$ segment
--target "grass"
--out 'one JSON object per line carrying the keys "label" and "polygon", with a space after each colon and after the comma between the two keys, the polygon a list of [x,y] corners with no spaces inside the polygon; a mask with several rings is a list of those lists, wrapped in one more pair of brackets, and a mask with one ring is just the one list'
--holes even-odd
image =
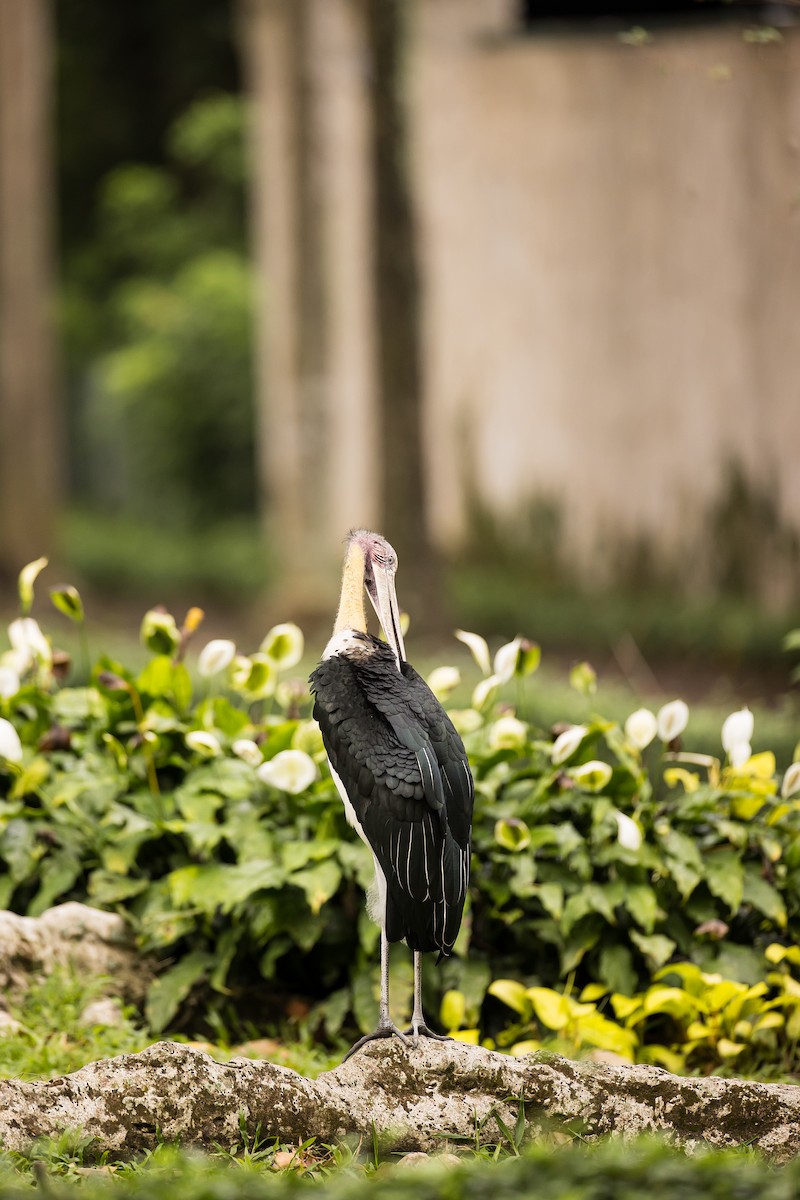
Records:
{"label": "grass", "polygon": [[[0,1197],[28,1196],[33,1188],[47,1196],[148,1197],[158,1200],[225,1200],[235,1197],[259,1199],[312,1186],[321,1200],[367,1200],[377,1187],[387,1200],[489,1200],[537,1195],[538,1200],[633,1200],[646,1193],[654,1200],[715,1200],[791,1200],[800,1184],[800,1163],[778,1171],[747,1146],[729,1152],[695,1151],[692,1156],[649,1137],[625,1146],[613,1140],[588,1144],[579,1130],[554,1127],[531,1138],[522,1102],[513,1128],[501,1126],[499,1142],[484,1126],[476,1126],[474,1140],[458,1146],[443,1136],[442,1151],[450,1157],[430,1156],[424,1169],[396,1170],[397,1155],[382,1156],[377,1139],[345,1139],[333,1146],[309,1139],[299,1145],[285,1145],[263,1131],[251,1136],[241,1121],[239,1138],[199,1150],[161,1143],[133,1161],[98,1153],[90,1140],[73,1129],[54,1139],[36,1139],[24,1153],[0,1151]],[[14,1014],[22,1026],[0,1038],[0,1075],[28,1078],[58,1075],[101,1057],[143,1049],[152,1040],[130,1009],[113,1029],[84,1023],[85,1006],[97,997],[103,984],[62,970],[35,982]],[[203,1045],[222,1060],[237,1052],[269,1051],[269,1057],[306,1074],[330,1067],[332,1058],[307,1044],[252,1043],[236,1047],[224,1030],[219,1043]]]}

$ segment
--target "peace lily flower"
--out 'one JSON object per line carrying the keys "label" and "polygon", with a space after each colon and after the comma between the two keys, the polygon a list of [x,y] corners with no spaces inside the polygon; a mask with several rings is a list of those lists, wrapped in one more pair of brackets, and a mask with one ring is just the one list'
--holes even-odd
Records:
{"label": "peace lily flower", "polygon": [[458,668],[450,666],[441,666],[434,669],[427,678],[428,685],[439,700],[445,699],[461,682],[461,675]]}
{"label": "peace lily flower", "polygon": [[22,759],[22,747],[18,733],[10,721],[0,717],[0,758],[10,762],[19,763]]}
{"label": "peace lily flower", "polygon": [[652,741],[657,734],[658,724],[655,716],[648,708],[641,708],[630,714],[625,723],[624,730],[627,740],[638,750],[644,750]]}
{"label": "peace lily flower", "polygon": [[154,608],[145,613],[140,629],[140,641],[153,653],[159,655],[172,655],[180,643],[180,633],[173,615],[161,608]]}
{"label": "peace lily flower", "polygon": [[476,634],[461,630],[455,630],[455,637],[466,645],[470,650],[481,672],[488,677],[491,673],[491,665],[488,646],[484,638]]}
{"label": "peace lily flower", "polygon": [[499,676],[495,675],[489,675],[477,684],[473,691],[471,704],[475,710],[480,711],[489,706],[495,698],[501,682]]}
{"label": "peace lily flower", "polygon": [[48,559],[43,556],[25,565],[18,575],[18,593],[23,614],[27,614],[32,606],[34,595],[34,582],[43,569],[48,565]]}
{"label": "peace lily flower", "polygon": [[289,669],[299,663],[304,653],[304,636],[300,628],[295,623],[283,623],[275,626],[269,631],[260,646],[260,651],[265,655],[282,670]]}
{"label": "peace lily flower", "polygon": [[789,767],[785,773],[781,789],[781,795],[785,799],[791,796],[800,789],[800,762],[793,762]]}
{"label": "peace lily flower", "polygon": [[249,658],[242,655],[236,655],[232,661],[230,678],[231,686],[246,697],[250,702],[271,696],[275,692],[276,678],[276,665],[266,655],[256,653]]}
{"label": "peace lily flower", "polygon": [[260,748],[253,740],[245,738],[241,738],[234,741],[231,747],[233,754],[241,759],[248,764],[255,767],[259,766],[262,762],[263,757]]}
{"label": "peace lily flower", "polygon": [[666,743],[671,742],[683,732],[688,722],[689,712],[688,705],[682,700],[678,699],[668,703],[661,707],[657,715],[657,730],[659,738]]}
{"label": "peace lily flower", "polygon": [[554,742],[550,752],[553,763],[558,765],[564,762],[577,750],[588,731],[586,725],[574,725],[560,734]]}
{"label": "peace lily flower", "polygon": [[216,736],[209,732],[201,730],[194,730],[185,734],[185,741],[188,747],[197,753],[205,757],[214,757],[221,754],[221,746],[219,741]]}
{"label": "peace lily flower", "polygon": [[512,715],[504,715],[494,722],[489,731],[488,741],[491,750],[506,749],[521,749],[525,744],[527,732],[527,725]]}
{"label": "peace lily flower", "polygon": [[234,660],[236,653],[236,647],[233,641],[222,639],[213,639],[206,644],[200,652],[197,665],[199,674],[204,677],[210,677],[226,669]]}
{"label": "peace lily flower", "polygon": [[11,622],[8,627],[8,635],[12,649],[16,651],[22,656],[27,656],[29,666],[33,659],[38,659],[45,664],[49,664],[52,660],[52,651],[49,643],[35,619],[30,617],[20,617]]}
{"label": "peace lily flower", "polygon": [[733,767],[740,767],[751,757],[751,748],[750,744],[754,727],[754,718],[752,712],[745,707],[732,713],[725,720],[722,727],[721,736],[722,745]]}
{"label": "peace lily flower", "polygon": [[303,751],[312,757],[324,754],[324,745],[320,728],[317,720],[311,719],[298,723],[292,738],[292,747]]}
{"label": "peace lily flower", "polygon": [[738,769],[744,766],[748,762],[752,755],[752,748],[750,742],[734,742],[728,752],[728,756],[730,764],[733,768]]}
{"label": "peace lily flower", "polygon": [[12,667],[6,666],[0,666],[0,698],[7,699],[19,692],[20,684],[19,674]]}
{"label": "peace lily flower", "polygon": [[493,665],[495,674],[505,683],[515,675],[522,645],[522,636],[517,636],[514,640],[502,646],[495,654]]}
{"label": "peace lily flower", "polygon": [[261,764],[257,771],[258,778],[263,782],[277,789],[294,794],[302,793],[317,777],[317,768],[310,756],[303,751],[295,749],[289,749],[278,752],[274,758]]}
{"label": "peace lily flower", "polygon": [[449,714],[451,720],[458,733],[463,737],[476,731],[481,728],[483,722],[479,712],[472,708],[465,709],[451,710]]}
{"label": "peace lily flower", "polygon": [[612,775],[612,769],[609,764],[599,760],[593,760],[572,769],[571,773],[572,777],[581,787],[593,792],[599,792],[607,785]]}
{"label": "peace lily flower", "polygon": [[635,852],[640,848],[642,839],[641,832],[636,822],[630,817],[616,809],[613,814],[618,826],[618,843],[624,848]]}

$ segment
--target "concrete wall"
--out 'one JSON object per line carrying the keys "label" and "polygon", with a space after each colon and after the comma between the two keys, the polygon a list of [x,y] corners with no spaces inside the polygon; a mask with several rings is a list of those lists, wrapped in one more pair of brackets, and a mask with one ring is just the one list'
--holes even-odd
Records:
{"label": "concrete wall", "polygon": [[[554,501],[562,515],[564,546],[592,578],[608,577],[623,551],[645,538],[664,565],[683,561],[701,579],[712,572],[714,547],[707,544],[708,513],[725,494],[728,467],[738,463],[754,492],[773,495],[778,521],[800,534],[800,47],[800,31],[787,31],[780,45],[748,45],[737,25],[659,33],[652,43],[634,48],[611,37],[503,37],[510,21],[501,4],[421,3],[410,57],[418,187],[426,269],[429,450],[437,533],[444,541],[465,536],[465,488],[473,488],[488,509],[511,517],[536,497]],[[764,593],[780,604],[797,585],[792,551],[770,565]]]}
{"label": "concrete wall", "polygon": [[[427,464],[435,535],[446,546],[468,537],[471,499],[517,530],[523,513],[544,502],[559,512],[561,552],[589,581],[606,582],[642,547],[664,573],[705,587],[720,577],[719,548],[709,533],[742,522],[745,535],[725,551],[747,557],[764,599],[781,606],[800,591],[797,547],[800,540],[800,396],[800,30],[787,30],[778,44],[748,44],[737,24],[659,32],[650,45],[625,46],[614,35],[525,37],[515,26],[513,0],[415,0],[408,56],[414,183],[421,227],[424,289]],[[374,392],[375,318],[371,307],[368,148],[363,13],[357,0],[305,0],[311,33],[305,68],[314,126],[301,140],[314,149],[325,360],[323,374],[308,378],[296,345],[303,316],[295,280],[308,246],[297,244],[298,135],[291,121],[291,86],[280,52],[294,0],[243,0],[255,93],[260,265],[269,287],[263,316],[264,459],[273,476],[272,510],[295,514],[287,540],[298,571],[306,547],[338,549],[345,527],[372,521],[376,503]],[[305,394],[323,398],[328,427],[322,440],[303,415]],[[731,466],[745,481],[738,508],[727,503]]]}

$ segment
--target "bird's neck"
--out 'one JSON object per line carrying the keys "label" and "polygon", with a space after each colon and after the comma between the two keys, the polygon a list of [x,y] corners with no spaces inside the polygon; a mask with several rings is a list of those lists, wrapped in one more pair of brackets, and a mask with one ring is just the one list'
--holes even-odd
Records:
{"label": "bird's neck", "polygon": [[364,590],[365,564],[364,552],[361,546],[354,542],[348,548],[343,573],[339,605],[333,631],[334,635],[346,630],[353,630],[363,633],[367,633],[367,625]]}

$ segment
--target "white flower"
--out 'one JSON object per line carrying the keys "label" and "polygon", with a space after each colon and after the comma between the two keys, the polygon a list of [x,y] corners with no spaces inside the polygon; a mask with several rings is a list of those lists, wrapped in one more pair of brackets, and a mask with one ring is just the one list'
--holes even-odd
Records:
{"label": "white flower", "polygon": [[657,715],[657,730],[659,738],[666,743],[671,742],[683,732],[688,722],[689,712],[688,706],[683,700],[677,699],[662,706]]}
{"label": "white flower", "polygon": [[468,646],[478,666],[484,675],[488,676],[491,672],[491,666],[488,646],[484,638],[479,635],[461,630],[455,630],[455,637]]}
{"label": "white flower", "polygon": [[551,758],[554,764],[560,764],[564,762],[577,750],[588,731],[586,725],[574,725],[559,735],[551,748]]}
{"label": "white flower", "polygon": [[198,659],[198,673],[204,677],[210,677],[226,669],[233,661],[236,654],[236,647],[233,641],[222,639],[213,639],[206,644],[200,652]]}
{"label": "white flower", "polygon": [[643,750],[651,743],[657,732],[658,727],[656,717],[649,709],[641,708],[634,712],[627,718],[624,728],[626,738],[636,749]]}
{"label": "white flower", "polygon": [[298,723],[292,738],[292,747],[303,751],[312,757],[321,756],[325,751],[321,730],[317,721],[312,719]]}
{"label": "white flower", "polygon": [[427,682],[436,697],[440,700],[445,699],[461,682],[461,675],[458,668],[450,666],[441,666],[434,669],[427,678]]}
{"label": "white flower", "polygon": [[18,575],[18,592],[23,612],[27,613],[30,609],[34,599],[34,583],[39,574],[48,564],[48,559],[43,556],[25,565]]}
{"label": "white flower", "polygon": [[20,617],[11,622],[8,627],[8,636],[13,650],[29,655],[29,659],[38,658],[42,663],[49,664],[52,660],[52,652],[48,641],[36,620],[30,617]]}
{"label": "white flower", "polygon": [[743,766],[749,760],[752,755],[752,749],[750,743],[746,741],[738,741],[732,743],[727,750],[730,764],[733,768],[737,769]]}
{"label": "white flower", "polygon": [[618,827],[618,843],[624,848],[635,852],[640,848],[642,839],[641,832],[636,822],[630,817],[616,809],[613,813]]}
{"label": "white flower", "polygon": [[473,691],[471,704],[473,708],[479,711],[490,706],[496,696],[501,682],[498,676],[494,675],[490,675],[478,682]]}
{"label": "white flower", "polygon": [[19,692],[20,684],[19,674],[12,668],[8,666],[0,666],[0,698],[7,699]]}
{"label": "white flower", "polygon": [[599,792],[607,785],[612,775],[612,769],[609,764],[599,760],[592,760],[571,770],[571,776],[581,787],[593,792]]}
{"label": "white flower", "polygon": [[295,749],[282,750],[270,760],[261,764],[257,771],[258,778],[268,785],[292,794],[303,792],[317,778],[317,768],[315,763],[305,752]]}
{"label": "white flower", "polygon": [[732,756],[734,746],[751,742],[754,728],[754,718],[752,713],[746,706],[743,709],[731,713],[725,720],[722,727],[721,736],[722,745],[727,755]]}
{"label": "white flower", "polygon": [[518,635],[513,641],[506,644],[499,648],[494,657],[494,673],[505,683],[512,678],[516,671],[523,639]]}
{"label": "white flower", "polygon": [[240,738],[233,742],[231,748],[233,754],[252,766],[256,767],[261,764],[263,757],[260,749],[256,743],[250,739],[244,738]]}
{"label": "white flower", "polygon": [[10,721],[0,717],[0,757],[10,762],[19,763],[22,759],[22,747],[18,733]]}
{"label": "white flower", "polygon": [[462,737],[475,732],[480,729],[483,723],[481,716],[474,708],[467,709],[451,710],[448,715],[457,731]]}
{"label": "white flower", "polygon": [[185,736],[185,741],[188,747],[197,753],[205,757],[213,757],[221,754],[221,747],[219,741],[212,733],[201,730],[189,731]]}
{"label": "white flower", "polygon": [[302,658],[304,651],[304,636],[300,628],[295,623],[283,623],[275,626],[269,631],[260,646],[260,651],[282,670],[288,669],[298,664]]}
{"label": "white flower", "polygon": [[512,715],[504,715],[494,722],[489,731],[488,741],[491,750],[506,749],[520,749],[525,745],[527,730],[527,725]]}
{"label": "white flower", "polygon": [[800,789],[800,762],[793,762],[786,771],[783,781],[781,791],[782,798],[788,798]]}

